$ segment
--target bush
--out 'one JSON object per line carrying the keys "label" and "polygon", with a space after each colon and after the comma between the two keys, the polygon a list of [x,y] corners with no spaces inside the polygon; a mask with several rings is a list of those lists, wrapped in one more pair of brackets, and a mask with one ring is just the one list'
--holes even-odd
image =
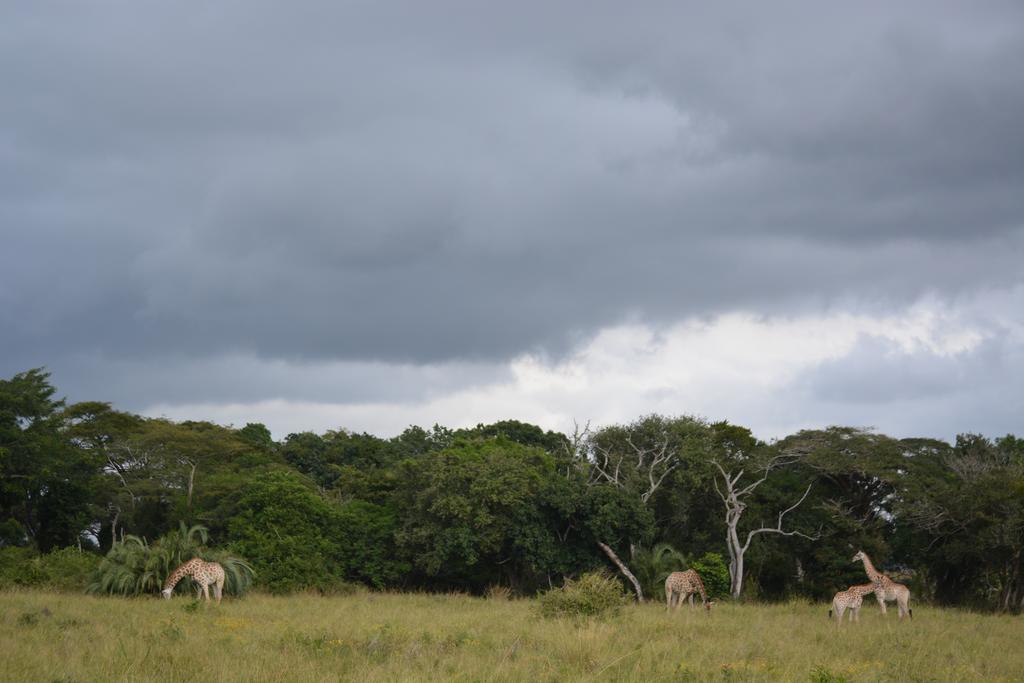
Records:
{"label": "bush", "polygon": [[559,617],[579,618],[584,617],[607,617],[616,615],[627,600],[621,584],[617,579],[604,572],[592,572],[583,575],[576,581],[569,580],[560,588],[553,589],[541,595],[539,599],[539,609],[542,616],[550,618]]}
{"label": "bush", "polygon": [[[187,528],[182,524],[179,530],[171,532],[160,538],[151,546],[143,539],[136,536],[127,536],[123,542],[115,544],[99,564],[87,589],[88,593],[132,596],[159,591],[167,577],[178,566],[193,557],[220,563],[225,572],[224,594],[238,596],[247,591],[251,584],[255,572],[245,560],[221,551],[213,551],[204,547],[207,537],[205,527],[197,526]],[[193,590],[195,585],[189,578],[178,583],[175,589],[181,592]]]}
{"label": "bush", "polygon": [[700,576],[703,582],[709,598],[717,598],[729,595],[730,585],[730,579],[728,567],[720,554],[709,552],[690,563],[690,568],[695,570]]}
{"label": "bush", "polygon": [[41,585],[44,577],[32,561],[39,555],[32,547],[0,547],[0,587],[5,589],[17,586],[34,586]]}
{"label": "bush", "polygon": [[0,588],[8,588],[16,586],[44,588],[59,591],[80,591],[85,589],[92,573],[102,559],[94,553],[81,551],[72,547],[57,550],[41,555],[31,548],[8,547],[0,549]]}

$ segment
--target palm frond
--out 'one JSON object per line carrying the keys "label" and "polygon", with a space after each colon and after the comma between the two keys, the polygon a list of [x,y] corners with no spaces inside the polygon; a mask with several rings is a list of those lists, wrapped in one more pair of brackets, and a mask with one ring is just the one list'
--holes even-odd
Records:
{"label": "palm frond", "polygon": [[[256,572],[249,563],[224,551],[212,551],[205,547],[208,537],[208,529],[200,525],[188,527],[182,522],[178,529],[170,531],[151,545],[142,537],[126,535],[123,542],[115,544],[101,562],[87,588],[87,593],[130,596],[157,592],[174,569],[193,557],[219,562],[225,570],[225,593],[239,597],[251,587]],[[194,587],[193,582],[187,579],[177,585],[181,591],[191,591]]]}

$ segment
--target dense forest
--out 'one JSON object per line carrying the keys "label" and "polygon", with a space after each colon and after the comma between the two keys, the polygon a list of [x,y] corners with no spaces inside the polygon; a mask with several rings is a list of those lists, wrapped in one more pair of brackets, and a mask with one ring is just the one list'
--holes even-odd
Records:
{"label": "dense forest", "polygon": [[864,580],[862,566],[850,559],[861,548],[882,568],[910,585],[915,600],[1017,612],[1024,608],[1024,439],[963,433],[952,444],[932,438],[895,439],[868,429],[838,426],[802,431],[775,442],[763,443],[742,426],[689,416],[643,415],[626,425],[581,426],[570,436],[512,420],[466,429],[410,427],[393,438],[338,431],[295,433],[277,442],[262,423],[233,428],[205,422],[176,422],[125,413],[104,402],[65,403],[42,368],[0,380],[0,575],[9,583],[23,583],[51,557],[79,557],[92,572],[131,538],[140,547],[201,531],[205,547],[242,558],[255,569],[256,586],[269,591],[315,590],[328,592],[359,583],[380,589],[483,592],[498,586],[526,596],[603,566],[621,578],[628,589],[658,599],[658,584],[668,567],[701,566],[713,591],[746,599],[825,598],[838,589]]}

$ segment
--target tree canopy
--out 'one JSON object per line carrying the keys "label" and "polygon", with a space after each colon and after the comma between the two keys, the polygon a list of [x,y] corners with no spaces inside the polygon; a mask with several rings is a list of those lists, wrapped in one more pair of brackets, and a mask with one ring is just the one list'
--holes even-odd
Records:
{"label": "tree canopy", "polygon": [[995,438],[965,431],[951,443],[931,438],[895,438],[845,425],[802,431],[769,444],[740,425],[688,416],[646,415],[627,423],[585,428],[570,436],[511,419],[459,429],[412,426],[390,438],[346,430],[295,433],[278,440],[259,422],[237,428],[201,421],[178,422],[135,415],[98,401],[65,404],[43,369],[33,369],[0,381],[0,564],[69,547],[109,555],[108,569],[171,545],[181,529],[201,528],[211,551],[246,558],[263,590],[339,590],[352,583],[407,589],[485,591],[496,584],[527,595],[601,568],[629,573],[638,594],[657,595],[657,583],[670,568],[696,567],[712,576],[717,590],[769,599],[798,595],[822,598],[863,579],[861,567],[850,560],[858,548],[870,554],[877,566],[910,586],[916,596],[942,602],[1018,612],[1024,604],[1024,440],[1011,434]]}

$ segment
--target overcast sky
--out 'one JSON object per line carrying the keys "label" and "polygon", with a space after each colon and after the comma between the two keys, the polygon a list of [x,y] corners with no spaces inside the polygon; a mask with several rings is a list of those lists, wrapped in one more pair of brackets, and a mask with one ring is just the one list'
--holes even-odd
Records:
{"label": "overcast sky", "polygon": [[620,423],[653,411],[731,420],[767,439],[830,423],[871,426],[896,436],[1024,433],[1024,8],[1021,2],[698,3],[544,2],[126,2],[4,2],[0,24],[0,377],[45,365],[62,395],[156,416],[266,423],[276,435],[341,427],[391,436],[410,424],[461,426],[511,417],[569,431],[573,422]]}

